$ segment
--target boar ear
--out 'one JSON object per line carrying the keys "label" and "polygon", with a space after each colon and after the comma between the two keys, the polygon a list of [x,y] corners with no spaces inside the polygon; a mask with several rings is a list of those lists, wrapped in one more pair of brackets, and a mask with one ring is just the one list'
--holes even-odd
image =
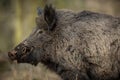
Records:
{"label": "boar ear", "polygon": [[56,25],[56,19],[57,21],[56,17],[56,13],[55,10],[52,6],[51,3],[50,5],[46,5],[44,9],[44,18],[48,25],[48,30],[53,30],[54,29]]}

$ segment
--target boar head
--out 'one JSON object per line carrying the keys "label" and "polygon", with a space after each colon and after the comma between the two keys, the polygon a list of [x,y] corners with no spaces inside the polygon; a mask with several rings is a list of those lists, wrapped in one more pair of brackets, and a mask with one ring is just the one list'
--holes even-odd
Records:
{"label": "boar head", "polygon": [[44,53],[46,52],[44,48],[45,48],[44,45],[48,43],[46,42],[48,42],[53,39],[53,32],[56,25],[57,20],[56,16],[56,12],[54,8],[53,9],[52,5],[46,5],[43,12],[41,13],[39,13],[38,17],[36,19],[37,28],[36,26],[35,28],[29,37],[22,42],[12,50],[13,51],[8,52],[8,55],[12,61],[15,60],[17,60],[18,63],[29,63],[35,65],[41,60],[42,61],[47,60],[45,59],[49,59],[49,55]]}

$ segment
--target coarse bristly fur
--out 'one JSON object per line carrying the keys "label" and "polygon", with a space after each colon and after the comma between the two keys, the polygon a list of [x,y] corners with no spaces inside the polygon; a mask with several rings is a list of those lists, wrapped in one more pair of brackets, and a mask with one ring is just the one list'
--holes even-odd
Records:
{"label": "coarse bristly fur", "polygon": [[43,63],[44,64],[50,69],[54,71],[59,75],[60,75],[63,80],[120,80],[120,18],[118,17],[114,17],[106,14],[102,14],[88,11],[84,11],[76,13],[72,11],[68,10],[55,10],[51,5],[47,5],[45,8],[43,13],[36,18],[36,22],[37,26],[34,30],[29,37],[22,42],[14,49],[10,52],[9,51],[8,55],[11,59],[12,60],[16,60],[20,63],[30,63],[35,65],[39,62]]}

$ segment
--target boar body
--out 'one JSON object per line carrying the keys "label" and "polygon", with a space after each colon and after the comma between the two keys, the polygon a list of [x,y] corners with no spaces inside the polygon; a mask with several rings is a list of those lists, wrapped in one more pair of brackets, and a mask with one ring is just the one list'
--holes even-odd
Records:
{"label": "boar body", "polygon": [[9,56],[12,60],[16,60],[21,63],[28,63],[35,64],[35,65],[39,62],[43,63],[44,64],[50,69],[54,71],[59,75],[60,75],[63,80],[119,80],[120,78],[120,18],[104,14],[96,13],[88,11],[84,11],[76,13],[72,11],[66,10],[56,10],[56,11],[50,6],[46,6],[44,10],[44,13],[40,15],[36,18],[36,22],[37,26],[33,32],[27,39],[22,42],[13,50],[8,54]]}

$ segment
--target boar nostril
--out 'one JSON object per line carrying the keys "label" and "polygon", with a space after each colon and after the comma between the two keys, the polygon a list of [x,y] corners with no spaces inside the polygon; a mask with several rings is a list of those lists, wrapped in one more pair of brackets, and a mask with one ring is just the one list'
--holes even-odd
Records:
{"label": "boar nostril", "polygon": [[10,57],[15,56],[13,54],[9,52],[8,55]]}
{"label": "boar nostril", "polygon": [[11,58],[14,58],[17,52],[18,51],[14,51],[14,50],[10,52],[8,52],[8,56]]}
{"label": "boar nostril", "polygon": [[17,51],[13,50],[14,51],[8,52],[8,56],[12,56],[11,57],[16,55]]}

